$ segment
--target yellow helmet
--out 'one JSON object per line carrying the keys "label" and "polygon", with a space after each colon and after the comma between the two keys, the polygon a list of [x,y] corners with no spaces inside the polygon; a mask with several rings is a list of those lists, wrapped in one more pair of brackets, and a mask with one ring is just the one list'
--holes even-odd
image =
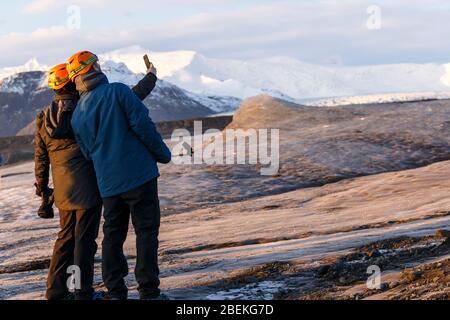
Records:
{"label": "yellow helmet", "polygon": [[64,62],[64,64],[60,64],[56,66],[55,66],[51,69],[50,70],[48,74],[48,85],[51,89],[56,90],[63,88],[66,84],[70,82],[69,73],[68,75],[67,66]]}

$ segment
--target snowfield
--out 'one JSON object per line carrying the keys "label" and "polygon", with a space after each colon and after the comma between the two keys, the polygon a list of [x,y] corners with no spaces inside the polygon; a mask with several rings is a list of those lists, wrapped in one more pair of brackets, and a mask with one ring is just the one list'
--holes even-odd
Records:
{"label": "snowfield", "polygon": [[[297,101],[316,98],[353,96],[394,93],[406,93],[430,91],[449,91],[450,83],[450,72],[449,65],[427,64],[421,65],[407,64],[347,67],[328,67],[309,64],[287,57],[275,57],[266,59],[250,60],[245,61],[208,58],[198,53],[190,51],[181,51],[162,53],[148,53],[156,66],[160,67],[160,76],[164,79],[190,91],[197,93],[232,96],[244,99],[258,94],[265,93],[281,98],[290,98]],[[123,63],[134,72],[143,72],[142,56],[149,51],[137,46],[117,50],[101,55],[103,59]]]}

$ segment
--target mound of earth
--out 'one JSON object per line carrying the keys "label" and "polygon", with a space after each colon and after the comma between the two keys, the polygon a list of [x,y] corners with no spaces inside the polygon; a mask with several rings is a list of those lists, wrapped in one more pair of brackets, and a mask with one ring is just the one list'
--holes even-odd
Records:
{"label": "mound of earth", "polygon": [[301,112],[301,108],[309,108],[304,106],[293,103],[272,97],[268,95],[255,96],[244,101],[234,115],[232,123],[227,127],[230,129],[249,129],[272,128],[282,128],[284,129],[291,128],[295,129],[299,127],[296,123],[300,116]]}
{"label": "mound of earth", "polygon": [[[245,101],[235,115],[232,122],[226,129],[274,128],[280,130],[279,157],[279,172],[271,176],[261,176],[261,165],[173,165],[161,167],[161,198],[166,201],[167,213],[178,211],[187,211],[214,203],[224,203],[294,190],[300,188],[318,186],[354,177],[415,168],[450,159],[450,100],[346,106],[342,107],[309,107],[297,105],[267,96],[259,96]],[[178,190],[179,185],[183,185],[183,192],[174,194],[172,190]],[[208,190],[200,195],[197,189]],[[201,153],[197,146],[193,145],[196,152]],[[175,203],[179,210],[172,210]]]}

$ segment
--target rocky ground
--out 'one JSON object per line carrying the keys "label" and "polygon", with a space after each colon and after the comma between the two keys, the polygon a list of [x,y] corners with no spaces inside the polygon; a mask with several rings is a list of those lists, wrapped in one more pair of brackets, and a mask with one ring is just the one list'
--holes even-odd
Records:
{"label": "rocky ground", "polygon": [[[268,127],[281,129],[281,170],[277,176],[261,177],[258,166],[172,165],[162,167],[161,197],[164,213],[162,220],[160,254],[162,289],[173,299],[448,299],[449,260],[448,233],[450,226],[450,161],[445,161],[449,155],[448,137],[450,104],[445,101],[376,106],[359,106],[300,110],[295,106],[264,97],[246,102],[229,128]],[[33,195],[33,162],[0,168],[0,299],[42,299],[48,262],[58,227],[58,220],[42,221],[34,215],[39,202]],[[136,298],[136,285],[132,271],[135,261],[134,234],[131,228],[125,249],[130,265],[130,274],[127,281],[131,289],[129,297]],[[380,289],[370,290],[366,286],[368,266],[378,266],[382,272]],[[96,286],[101,290],[100,259],[98,255],[96,266]]]}
{"label": "rocky ground", "polygon": [[[379,241],[356,249],[354,253],[339,258],[331,263],[312,270],[315,276],[315,285],[306,289],[292,289],[281,292],[279,298],[311,300],[323,299],[340,300],[378,299],[401,300],[419,299],[426,300],[450,300],[450,231],[438,230],[434,236],[416,237],[403,237]],[[367,285],[367,280],[372,273],[368,273],[370,266],[376,266],[383,270],[379,286]],[[296,272],[306,272],[302,270]]]}

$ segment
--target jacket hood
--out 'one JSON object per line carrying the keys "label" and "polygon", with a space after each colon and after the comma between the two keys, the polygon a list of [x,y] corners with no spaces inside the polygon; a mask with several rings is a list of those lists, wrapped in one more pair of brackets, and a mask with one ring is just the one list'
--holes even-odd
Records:
{"label": "jacket hood", "polygon": [[61,95],[55,98],[51,105],[47,107],[44,111],[44,122],[45,128],[50,137],[56,139],[73,138],[73,134],[71,124],[71,120],[73,112],[75,109],[78,99],[62,99],[65,98]]}
{"label": "jacket hood", "polygon": [[92,69],[92,70],[85,74],[78,76],[75,78],[75,82],[76,88],[80,95],[86,92],[92,91],[93,90],[100,85],[109,83],[108,82],[108,80],[105,74],[100,71],[99,71]]}

